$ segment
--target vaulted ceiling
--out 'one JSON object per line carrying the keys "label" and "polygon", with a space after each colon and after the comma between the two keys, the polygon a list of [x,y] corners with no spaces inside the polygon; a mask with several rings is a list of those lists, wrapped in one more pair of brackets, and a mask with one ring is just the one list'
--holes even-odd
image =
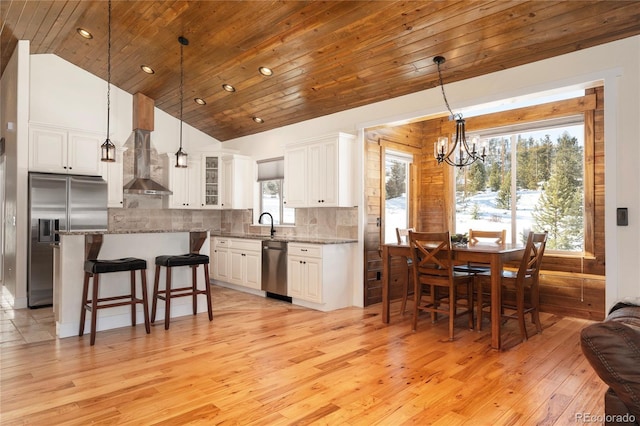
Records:
{"label": "vaulted ceiling", "polygon": [[[180,113],[180,44],[177,37],[184,36],[190,42],[184,48],[184,121],[219,140],[224,141],[434,87],[439,83],[433,56],[447,57],[442,69],[445,84],[505,69],[640,34],[640,4],[636,1],[467,1],[132,1],[112,1],[111,83],[132,94],[140,92],[155,100],[155,106],[178,118]],[[29,39],[32,54],[52,53],[107,81],[108,1],[71,1],[1,0],[0,55],[2,73],[18,41]],[[79,27],[88,30],[94,37],[86,40],[76,32]],[[258,72],[259,66],[273,69],[273,76],[265,77]],[[141,69],[144,64],[156,71],[147,75]],[[222,84],[233,85],[235,92],[224,91]],[[206,106],[194,103],[196,96],[206,101]],[[265,122],[258,124],[251,118],[260,116]]]}

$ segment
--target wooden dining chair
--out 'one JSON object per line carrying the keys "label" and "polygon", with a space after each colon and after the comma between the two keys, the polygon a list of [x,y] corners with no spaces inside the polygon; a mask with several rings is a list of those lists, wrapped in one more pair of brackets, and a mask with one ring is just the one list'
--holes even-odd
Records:
{"label": "wooden dining chair", "polygon": [[[476,330],[482,331],[482,321],[484,309],[490,306],[490,294],[489,287],[485,285],[484,280],[475,280],[474,286],[475,288],[475,295],[477,318]],[[497,244],[502,244],[506,242],[506,229],[495,231],[479,230],[469,229],[468,236],[469,244],[476,244],[482,242],[489,242]],[[472,274],[488,273],[491,265],[469,262],[465,264],[453,266],[456,271]]]}
{"label": "wooden dining chair", "polygon": [[[413,285],[409,285],[412,283],[412,278],[413,274],[412,269],[412,265],[413,265],[411,256],[406,258],[407,274],[406,278],[403,281],[402,291],[401,314],[404,317],[407,302],[409,295],[413,294]],[[415,228],[396,228],[397,242],[399,244],[409,244],[409,231],[415,231]]]}
{"label": "wooden dining chair", "polygon": [[[502,317],[508,319],[514,319],[518,321],[523,342],[527,340],[528,336],[525,321],[525,315],[529,312],[539,334],[543,331],[539,316],[539,273],[547,239],[547,232],[538,233],[530,232],[528,236],[523,257],[517,271],[507,270],[502,271],[501,290],[503,294],[502,313]],[[504,303],[505,295],[515,294],[515,304]],[[477,274],[478,279],[487,282],[490,278],[490,273]],[[505,310],[513,311],[511,314],[505,314]]]}
{"label": "wooden dining chair", "polygon": [[[449,341],[454,339],[454,323],[456,316],[468,314],[469,328],[473,330],[473,275],[454,272],[450,236],[449,232],[424,233],[409,231],[409,238],[413,262],[414,292],[414,312],[411,330],[416,331],[419,311],[431,312],[432,322],[436,322],[438,313],[448,314],[449,319]],[[423,304],[423,287],[429,288],[429,300]],[[447,304],[446,309],[441,306]],[[462,311],[458,312],[459,307]]]}

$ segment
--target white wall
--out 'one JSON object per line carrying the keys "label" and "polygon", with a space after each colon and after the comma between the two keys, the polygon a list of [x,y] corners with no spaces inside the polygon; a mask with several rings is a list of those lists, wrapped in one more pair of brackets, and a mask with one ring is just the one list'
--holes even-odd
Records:
{"label": "white wall", "polygon": [[[617,300],[628,297],[640,297],[640,174],[637,169],[640,162],[640,74],[640,37],[636,36],[615,42],[480,77],[446,85],[447,96],[455,111],[469,110],[478,105],[500,103],[508,99],[565,87],[578,86],[601,79],[605,86],[605,138],[606,198],[605,202],[606,258],[606,307],[610,307]],[[224,145],[258,159],[282,155],[285,144],[314,135],[337,131],[356,132],[367,127],[410,119],[444,111],[444,106],[439,87],[304,122],[225,142]],[[622,227],[615,226],[616,207],[627,207],[629,211],[629,226]],[[365,212],[360,208],[360,229],[362,234]],[[362,148],[360,164],[362,166]]]}
{"label": "white wall", "polygon": [[[31,55],[31,68],[30,122],[51,124],[62,127],[106,134],[107,110],[107,82],[52,54]],[[133,101],[132,95],[112,85],[110,99],[110,133],[112,142],[117,146],[123,146],[133,131],[132,121]],[[179,144],[179,120],[155,107],[154,112],[154,130],[151,134],[152,145],[161,153],[177,151]],[[183,145],[186,151],[213,150],[220,148],[220,142],[187,124],[183,124]]]}

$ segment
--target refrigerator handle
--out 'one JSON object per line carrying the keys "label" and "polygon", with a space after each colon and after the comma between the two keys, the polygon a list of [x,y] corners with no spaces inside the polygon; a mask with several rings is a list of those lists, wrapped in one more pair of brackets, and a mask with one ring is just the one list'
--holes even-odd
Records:
{"label": "refrigerator handle", "polygon": [[54,228],[53,241],[55,242],[59,242],[59,235],[58,230],[59,232],[60,221],[59,219],[55,219],[54,222]]}

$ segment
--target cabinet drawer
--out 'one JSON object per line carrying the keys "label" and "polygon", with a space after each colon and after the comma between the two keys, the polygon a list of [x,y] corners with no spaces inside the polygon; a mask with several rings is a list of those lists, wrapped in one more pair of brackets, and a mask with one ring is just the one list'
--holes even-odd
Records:
{"label": "cabinet drawer", "polygon": [[288,254],[290,255],[311,257],[320,258],[322,257],[322,245],[309,245],[305,244],[289,243],[288,246]]}
{"label": "cabinet drawer", "polygon": [[214,239],[214,247],[222,249],[227,248],[230,246],[230,240],[226,238],[222,238],[216,237]]}

